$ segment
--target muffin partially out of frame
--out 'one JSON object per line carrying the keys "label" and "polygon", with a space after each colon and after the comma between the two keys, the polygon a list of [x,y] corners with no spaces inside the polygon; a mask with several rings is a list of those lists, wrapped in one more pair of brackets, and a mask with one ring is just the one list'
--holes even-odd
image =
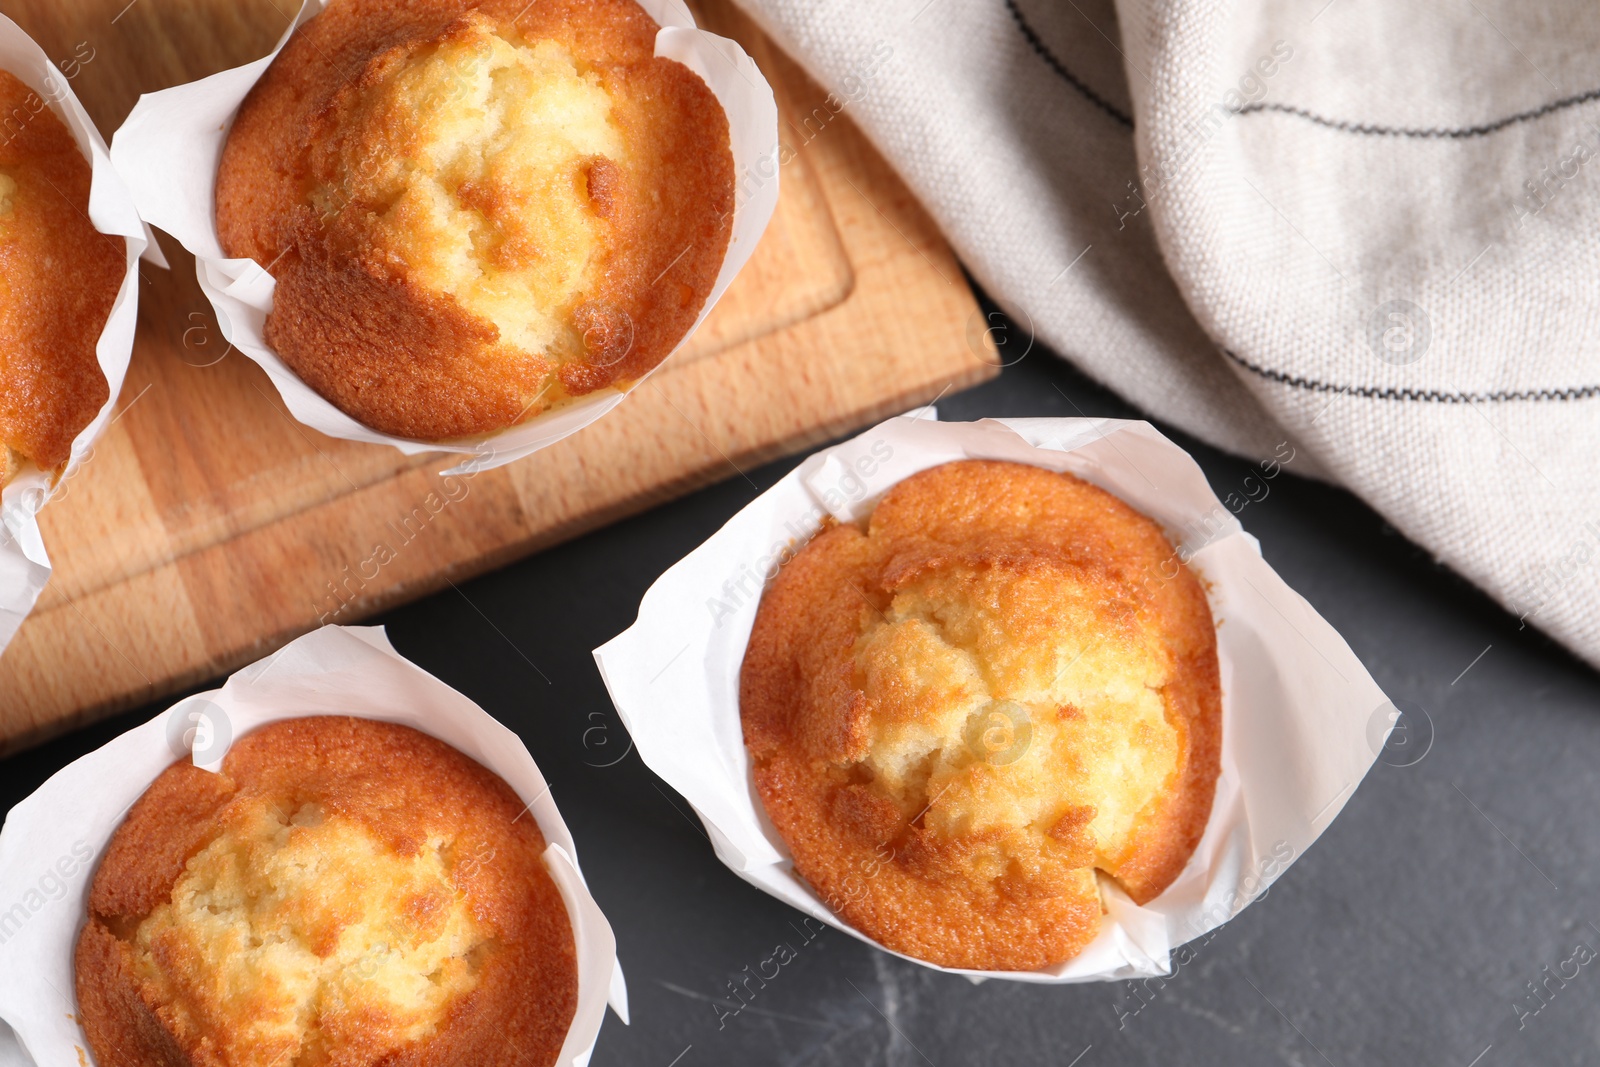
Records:
{"label": "muffin partially out of frame", "polygon": [[238,111],[222,157],[216,190],[218,232],[229,256],[255,259],[278,280],[265,339],[303,380],[347,414],[378,431],[412,439],[439,440],[497,431],[606,386],[623,386],[659,365],[692,327],[719,273],[731,234],[735,178],[727,118],[707,84],[680,63],[653,56],[657,25],[633,0],[337,0],[298,30]]}
{"label": "muffin partially out of frame", "polygon": [[81,1022],[100,1067],[245,1067],[481,1064],[532,1067],[554,1064],[576,1009],[577,969],[572,928],[563,901],[542,859],[546,842],[520,799],[502,779],[441,741],[403,726],[341,716],[278,721],[237,740],[216,774],[179,761],[157,778],[113,836],[90,888],[89,919],[76,948],[76,980]]}
{"label": "muffin partially out of frame", "polygon": [[1100,932],[1102,879],[1113,880],[1137,902],[1149,902],[1178,876],[1198,843],[1211,808],[1220,759],[1221,701],[1214,625],[1204,592],[1156,524],[1111,495],[1069,475],[1011,463],[966,460],[927,470],[900,483],[879,502],[866,529],[834,524],[816,535],[780,572],[760,605],[741,673],[741,714],[756,785],[768,814],[793,854],[795,871],[846,921],[888,948],[943,966],[988,970],[1038,970],[1075,957]]}
{"label": "muffin partially out of frame", "polygon": [[58,473],[68,463],[73,442],[109,399],[109,386],[97,360],[97,345],[126,274],[124,241],[98,232],[88,216],[92,168],[66,127],[40,96],[11,74],[0,70],[0,115],[6,118],[0,133],[0,488],[30,464],[47,473]]}

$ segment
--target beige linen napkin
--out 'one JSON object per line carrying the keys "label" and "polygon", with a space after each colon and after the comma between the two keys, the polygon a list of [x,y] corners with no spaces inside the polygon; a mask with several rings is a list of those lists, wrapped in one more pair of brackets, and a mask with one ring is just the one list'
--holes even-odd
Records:
{"label": "beige linen napkin", "polygon": [[[1533,5],[1487,0],[1438,5],[1358,0],[884,0],[739,0],[832,94],[812,116],[848,113],[873,139],[937,219],[969,268],[1020,324],[1137,406],[1224,449],[1261,459],[1287,440],[1299,450],[1295,468],[1340,482],[1523,619],[1600,665],[1600,198],[1600,8],[1585,0]],[[816,117],[784,132],[795,146],[828,132]]]}

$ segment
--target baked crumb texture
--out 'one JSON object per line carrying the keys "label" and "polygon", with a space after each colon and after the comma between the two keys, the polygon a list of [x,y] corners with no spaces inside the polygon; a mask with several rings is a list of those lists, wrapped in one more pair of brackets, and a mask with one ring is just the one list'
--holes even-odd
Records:
{"label": "baked crumb texture", "polygon": [[276,722],[237,741],[217,775],[180,761],[162,774],[133,808],[111,842],[91,886],[90,915],[75,955],[80,1018],[100,1067],[296,1067],[554,1063],[575,1011],[577,974],[572,932],[563,901],[542,860],[546,842],[512,790],[498,776],[436,739],[402,726],[352,718],[324,717]]}
{"label": "baked crumb texture", "polygon": [[925,471],[895,486],[875,509],[867,529],[835,524],[820,533],[781,571],[762,601],[742,668],[741,705],[745,738],[764,807],[794,856],[795,869],[844,920],[889,948],[939,965],[986,970],[1036,970],[1071,959],[1098,934],[1102,913],[1099,878],[1112,878],[1140,904],[1154,898],[1180,873],[1205,829],[1218,772],[1221,708],[1214,626],[1204,592],[1155,523],[1104,491],[1069,475],[1011,463],[966,460]]}
{"label": "baked crumb texture", "polygon": [[657,26],[633,0],[488,0],[340,0],[301,28],[242,104],[223,153],[217,187],[217,225],[226,252],[267,266],[278,282],[266,340],[308,384],[356,420],[395,436],[436,441],[499,430],[608,385],[624,386],[659,364],[688,332],[712,288],[728,246],[734,206],[734,168],[726,116],[705,82],[679,63],[653,57]]}
{"label": "baked crumb texture", "polygon": [[96,348],[127,270],[122,239],[98,233],[88,216],[92,169],[66,127],[40,96],[12,75],[0,70],[0,487],[9,482],[29,461],[45,472],[59,472],[70,459],[71,444],[109,399],[109,386],[98,364]]}

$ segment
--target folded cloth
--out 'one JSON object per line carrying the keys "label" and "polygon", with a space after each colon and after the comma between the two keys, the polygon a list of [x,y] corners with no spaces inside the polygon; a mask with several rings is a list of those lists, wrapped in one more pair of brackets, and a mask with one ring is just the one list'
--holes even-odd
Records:
{"label": "folded cloth", "polygon": [[[1224,449],[1256,459],[1295,454],[1290,469],[1338,481],[1521,618],[1600,666],[1600,181],[1600,8],[1587,0],[1532,5],[1493,0],[1446,6],[1361,0],[907,0],[870,4],[834,0],[738,0],[831,94],[812,115],[849,114],[904,176],[978,280],[1025,329],[1143,410]],[[797,142],[826,134],[820,118],[788,131]]]}

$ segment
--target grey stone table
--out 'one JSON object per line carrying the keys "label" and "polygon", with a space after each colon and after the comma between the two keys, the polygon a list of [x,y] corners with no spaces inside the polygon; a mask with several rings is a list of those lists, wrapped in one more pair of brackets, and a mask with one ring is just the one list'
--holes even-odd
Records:
{"label": "grey stone table", "polygon": [[[902,962],[832,930],[809,937],[797,913],[742,882],[720,865],[685,803],[639,763],[596,672],[589,651],[630,624],[647,585],[798,461],[730,474],[723,483],[381,618],[398,650],[472,697],[526,739],[577,839],[590,883],[615,928],[631,994],[632,1026],[608,1018],[593,1062],[599,1067],[694,1067],[701,1064],[894,1065],[1032,1064],[1083,1067],[1111,1064],[1439,1064],[1454,1067],[1600,1063],[1600,769],[1600,677],[1438,565],[1347,493],[1288,476],[1239,516],[1278,571],[1340,630],[1385,690],[1406,710],[1411,748],[1387,753],[1316,845],[1262,899],[1196,948],[1193,958],[1166,982],[1055,987],[971,983]],[[1133,415],[1123,404],[1038,348],[990,384],[940,402],[942,417]],[[59,767],[163,709],[151,706],[0,762],[0,810],[7,810]],[[783,941],[798,954],[735,1015],[728,984]],[[1175,434],[1224,493],[1252,468]]]}

